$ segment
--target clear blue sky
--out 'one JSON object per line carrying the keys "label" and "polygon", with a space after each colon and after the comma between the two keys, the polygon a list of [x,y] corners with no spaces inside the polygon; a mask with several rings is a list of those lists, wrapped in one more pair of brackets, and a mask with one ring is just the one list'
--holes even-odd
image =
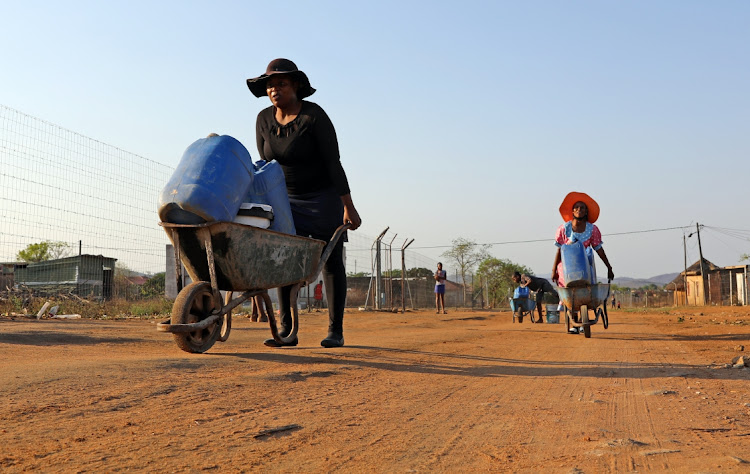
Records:
{"label": "clear blue sky", "polygon": [[[750,218],[748,211],[750,176],[750,1],[404,1],[233,1],[1,1],[0,103],[158,162],[175,166],[189,143],[212,132],[235,136],[257,157],[254,141],[255,115],[270,102],[251,96],[244,79],[261,74],[271,58],[288,57],[307,73],[318,92],[309,99],[324,107],[337,127],[342,158],[363,223],[362,233],[375,236],[388,225],[401,237],[413,238],[416,251],[437,258],[452,240],[461,236],[483,244],[546,239],[550,241],[492,246],[491,254],[528,266],[545,276],[552,269],[554,231],[561,221],[557,208],[568,190],[585,191],[597,199],[603,211],[598,223],[617,276],[646,277],[683,269],[683,230],[626,234],[630,232],[704,224],[713,228],[701,232],[704,256],[720,266],[739,264],[739,254],[750,253]],[[687,240],[689,264],[698,258],[696,236]],[[740,229],[731,236],[715,228]]]}

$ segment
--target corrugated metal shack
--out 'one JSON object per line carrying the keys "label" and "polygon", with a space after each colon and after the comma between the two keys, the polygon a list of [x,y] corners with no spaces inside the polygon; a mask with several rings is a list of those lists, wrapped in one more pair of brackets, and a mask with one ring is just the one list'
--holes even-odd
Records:
{"label": "corrugated metal shack", "polygon": [[15,268],[15,283],[17,287],[23,286],[31,290],[37,295],[52,295],[62,293],[71,293],[89,299],[106,299],[112,296],[114,281],[115,259],[97,255],[81,255],[77,256],[35,263],[29,263]]}
{"label": "corrugated metal shack", "polygon": [[[750,304],[748,296],[748,280],[750,273],[750,265],[733,266],[720,268],[704,258],[702,268],[700,260],[689,267],[671,282],[666,285],[667,290],[674,284],[675,305],[693,305],[697,306],[712,305],[746,305]],[[705,280],[701,272],[704,267],[706,273]]]}

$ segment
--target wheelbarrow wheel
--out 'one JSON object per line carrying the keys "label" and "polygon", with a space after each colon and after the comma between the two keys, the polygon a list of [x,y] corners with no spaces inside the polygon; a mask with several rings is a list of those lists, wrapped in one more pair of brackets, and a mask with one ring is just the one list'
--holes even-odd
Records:
{"label": "wheelbarrow wheel", "polygon": [[580,309],[580,315],[585,338],[591,338],[591,331],[589,318],[588,311],[588,306],[582,305]]}
{"label": "wheelbarrow wheel", "polygon": [[[214,310],[218,309],[212,293],[211,285],[207,282],[193,282],[184,288],[179,294],[173,306],[171,318],[171,324],[191,324],[199,322],[210,316]],[[178,347],[184,351],[192,353],[203,353],[212,347],[220,335],[222,327],[221,322],[210,325],[206,328],[187,333],[173,333],[173,337]]]}

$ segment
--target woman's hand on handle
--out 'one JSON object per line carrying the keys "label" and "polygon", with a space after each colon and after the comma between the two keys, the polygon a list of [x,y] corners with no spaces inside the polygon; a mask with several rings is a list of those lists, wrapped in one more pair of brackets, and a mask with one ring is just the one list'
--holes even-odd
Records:
{"label": "woman's hand on handle", "polygon": [[344,210],[344,220],[343,218],[344,223],[350,223],[351,227],[350,226],[351,230],[356,230],[361,224],[361,219],[356,209],[352,206],[351,208],[345,207]]}
{"label": "woman's hand on handle", "polygon": [[361,219],[352,201],[350,194],[342,195],[341,198],[344,208],[343,223],[345,224],[349,223],[351,225],[350,230],[356,230],[361,224]]}
{"label": "woman's hand on handle", "polygon": [[611,264],[609,262],[603,247],[601,247],[595,251],[597,252],[597,253],[602,260],[604,262],[608,269],[608,277],[609,281],[614,279],[614,275]]}

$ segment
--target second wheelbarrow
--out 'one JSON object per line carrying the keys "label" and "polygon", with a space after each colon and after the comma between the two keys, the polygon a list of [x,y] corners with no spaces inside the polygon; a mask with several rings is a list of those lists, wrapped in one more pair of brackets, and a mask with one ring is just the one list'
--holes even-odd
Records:
{"label": "second wheelbarrow", "polygon": [[525,316],[529,314],[532,324],[534,321],[533,312],[536,306],[536,302],[529,298],[510,298],[509,304],[513,314],[513,322],[515,323],[517,318],[519,323],[522,323]]}
{"label": "second wheelbarrow", "polygon": [[[556,288],[565,307],[566,325],[569,332],[571,328],[582,328],[586,338],[591,338],[591,325],[597,324],[601,318],[604,329],[608,329],[608,317],[606,305],[609,296],[610,284],[596,284],[572,288],[564,287]],[[590,319],[589,310],[594,310],[594,320]]]}

